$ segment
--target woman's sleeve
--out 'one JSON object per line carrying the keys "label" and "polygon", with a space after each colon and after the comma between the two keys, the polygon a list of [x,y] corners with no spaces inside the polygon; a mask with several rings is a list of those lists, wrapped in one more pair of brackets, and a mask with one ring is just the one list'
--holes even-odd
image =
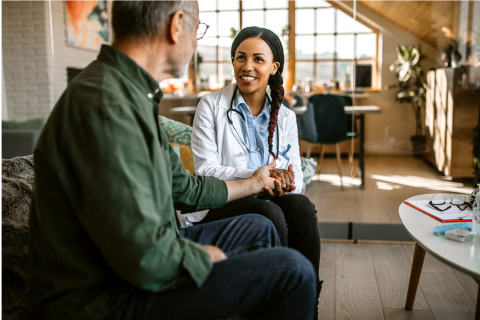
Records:
{"label": "woman's sleeve", "polygon": [[217,137],[217,129],[215,126],[214,100],[210,97],[206,96],[201,99],[198,105],[195,115],[193,126],[191,144],[193,155],[195,173],[200,176],[213,176],[221,180],[237,180],[250,178],[255,170],[243,168],[238,168],[227,166],[223,166],[221,162],[221,157],[218,152],[217,138],[219,142],[227,137],[222,136]]}
{"label": "woman's sleeve", "polygon": [[287,138],[287,143],[291,145],[291,148],[289,154],[290,158],[290,162],[293,166],[293,169],[295,173],[295,183],[296,189],[291,192],[294,193],[301,193],[303,186],[303,174],[301,166],[299,147],[298,131],[297,127],[296,116],[293,112],[290,112],[288,116],[287,123],[287,132],[286,130]]}

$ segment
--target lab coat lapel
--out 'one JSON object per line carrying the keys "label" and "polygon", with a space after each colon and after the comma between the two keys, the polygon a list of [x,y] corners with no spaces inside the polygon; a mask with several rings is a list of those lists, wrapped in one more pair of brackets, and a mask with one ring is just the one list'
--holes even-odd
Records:
{"label": "lab coat lapel", "polygon": [[[240,116],[234,112],[230,112],[229,114],[235,127],[235,130],[229,122],[226,115],[231,106],[231,100],[234,93],[235,88],[237,87],[233,84],[223,89],[219,99],[219,108],[224,109],[225,113],[225,121],[226,125],[229,129],[231,134],[240,146],[240,150],[247,152],[247,150],[244,144],[238,135],[242,136],[242,131],[240,126],[243,125],[240,120]],[[234,131],[237,130],[238,134]]]}

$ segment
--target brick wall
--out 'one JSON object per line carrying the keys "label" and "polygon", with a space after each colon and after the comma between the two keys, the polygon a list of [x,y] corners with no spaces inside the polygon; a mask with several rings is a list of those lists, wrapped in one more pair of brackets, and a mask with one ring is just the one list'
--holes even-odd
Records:
{"label": "brick wall", "polygon": [[46,13],[45,3],[32,1],[24,2],[2,1],[2,32],[3,66],[5,85],[6,100],[9,119],[16,120],[24,120],[39,117],[47,117],[51,107],[53,97],[49,87],[50,77],[46,35]]}
{"label": "brick wall", "polygon": [[24,120],[41,117],[46,119],[55,103],[67,86],[67,67],[83,68],[96,58],[98,52],[66,46],[66,34],[65,1],[51,1],[53,28],[54,48],[52,56],[49,5],[48,1],[2,1],[2,29],[3,59],[6,99],[9,120]]}

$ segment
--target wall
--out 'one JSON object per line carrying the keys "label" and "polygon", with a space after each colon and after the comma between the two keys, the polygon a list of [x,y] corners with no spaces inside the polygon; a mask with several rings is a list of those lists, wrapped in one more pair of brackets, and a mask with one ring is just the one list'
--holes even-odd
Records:
{"label": "wall", "polygon": [[7,112],[10,120],[23,120],[40,117],[48,117],[53,100],[49,84],[51,78],[49,61],[47,53],[49,50],[45,35],[47,28],[48,7],[45,2],[28,1],[24,2],[2,1],[2,36],[3,58],[3,75],[5,82]]}
{"label": "wall", "polygon": [[86,67],[91,62],[97,58],[98,51],[89,50],[70,47],[66,45],[66,16],[65,1],[52,1],[53,26],[54,42],[55,70],[53,86],[55,92],[56,100],[58,99],[65,89],[67,85],[67,67],[72,67],[82,69]]}
{"label": "wall", "polygon": [[[366,148],[366,153],[375,153],[379,152],[396,154],[400,154],[404,152],[402,142],[409,145],[410,137],[415,134],[415,117],[411,106],[407,104],[401,105],[395,101],[396,90],[383,90],[384,86],[397,83],[396,76],[389,71],[389,66],[397,60],[396,46],[399,44],[419,46],[420,43],[423,57],[422,64],[423,70],[427,71],[431,68],[438,68],[438,56],[437,49],[429,44],[363,5],[357,2],[357,16],[361,18],[379,30],[381,34],[381,39],[379,49],[379,66],[380,84],[378,92],[371,92],[369,97],[361,101],[365,105],[376,105],[382,107],[382,114],[367,115],[365,132]],[[350,1],[335,1],[338,5],[343,7],[347,11],[352,11],[353,3]],[[387,149],[379,148],[383,143],[389,140],[393,145]]]}
{"label": "wall", "polygon": [[2,71],[1,69],[2,75],[2,91],[1,96],[2,94],[2,120],[8,120],[7,100],[6,95],[7,97],[7,94],[5,90],[5,78],[3,75],[3,48],[2,51]]}
{"label": "wall", "polygon": [[9,120],[24,120],[41,117],[46,119],[54,105],[67,86],[67,67],[84,68],[97,57],[98,52],[70,47],[66,46],[65,1],[51,1],[54,46],[52,55],[49,1],[2,1],[2,33],[4,75],[7,107]]}

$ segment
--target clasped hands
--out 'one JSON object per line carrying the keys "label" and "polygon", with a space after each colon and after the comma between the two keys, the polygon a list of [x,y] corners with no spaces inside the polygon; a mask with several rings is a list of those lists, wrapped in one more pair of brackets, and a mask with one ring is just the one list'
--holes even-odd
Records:
{"label": "clasped hands", "polygon": [[295,172],[293,171],[293,167],[291,164],[288,166],[288,170],[282,169],[270,169],[270,177],[275,178],[275,187],[273,190],[267,186],[265,188],[265,193],[269,194],[270,196],[277,197],[281,196],[286,193],[292,191],[296,189],[295,182]]}

